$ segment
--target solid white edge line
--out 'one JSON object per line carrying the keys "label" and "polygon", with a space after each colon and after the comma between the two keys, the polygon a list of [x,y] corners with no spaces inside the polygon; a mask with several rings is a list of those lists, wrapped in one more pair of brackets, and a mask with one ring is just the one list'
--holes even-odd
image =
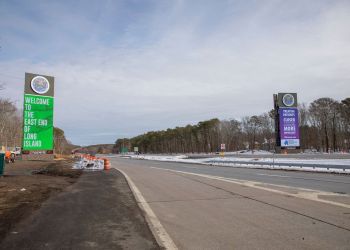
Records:
{"label": "solid white edge line", "polygon": [[178,248],[177,247],[169,235],[166,231],[157,217],[145,199],[140,191],[134,183],[126,173],[118,168],[114,167],[114,168],[122,173],[126,179],[132,191],[141,210],[143,210],[146,216],[145,217],[148,224],[152,232],[155,237],[158,244],[166,249],[173,250],[177,250]]}

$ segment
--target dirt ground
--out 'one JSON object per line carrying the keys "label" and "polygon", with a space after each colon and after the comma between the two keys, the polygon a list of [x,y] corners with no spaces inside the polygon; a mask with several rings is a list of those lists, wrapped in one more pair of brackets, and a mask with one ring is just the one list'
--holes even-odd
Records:
{"label": "dirt ground", "polygon": [[17,223],[32,214],[35,210],[39,208],[43,202],[51,196],[60,192],[68,186],[74,183],[81,174],[81,170],[72,170],[71,167],[74,161],[67,159],[59,159],[61,160],[49,161],[17,161],[14,163],[5,165],[4,177],[0,177],[0,243],[8,233],[16,234],[12,230]]}

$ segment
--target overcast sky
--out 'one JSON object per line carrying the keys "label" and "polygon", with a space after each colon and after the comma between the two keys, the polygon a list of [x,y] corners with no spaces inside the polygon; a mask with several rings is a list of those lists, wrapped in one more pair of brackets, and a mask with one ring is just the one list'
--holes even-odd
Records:
{"label": "overcast sky", "polygon": [[118,137],[130,137],[149,131],[196,123],[202,120],[214,118],[227,119],[262,113],[272,109],[272,94],[279,92],[298,92],[299,101],[308,103],[318,98],[327,96],[339,100],[350,96],[350,1],[295,0],[291,1],[179,0],[124,0],[96,1],[0,0],[0,83],[6,83],[6,89],[0,93],[17,102],[18,107],[22,107],[24,72],[30,72],[55,76],[55,126],[62,128],[73,143],[84,145],[102,143],[113,143]]}

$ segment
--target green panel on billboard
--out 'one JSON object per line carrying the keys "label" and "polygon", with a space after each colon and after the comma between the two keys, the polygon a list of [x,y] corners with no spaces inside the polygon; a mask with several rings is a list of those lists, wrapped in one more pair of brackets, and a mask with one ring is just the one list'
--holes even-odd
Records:
{"label": "green panel on billboard", "polygon": [[35,95],[29,94],[25,94],[24,97],[23,127],[23,150],[53,150],[53,118],[54,98],[49,96]]}

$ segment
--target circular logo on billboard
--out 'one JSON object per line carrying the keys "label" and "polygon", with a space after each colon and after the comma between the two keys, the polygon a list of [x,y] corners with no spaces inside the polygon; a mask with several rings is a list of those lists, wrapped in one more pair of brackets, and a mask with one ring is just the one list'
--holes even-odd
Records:
{"label": "circular logo on billboard", "polygon": [[42,76],[37,76],[33,78],[31,82],[31,87],[33,91],[39,94],[43,94],[47,93],[50,87],[49,81],[44,77]]}
{"label": "circular logo on billboard", "polygon": [[294,105],[295,101],[294,96],[291,94],[286,94],[284,95],[283,96],[282,101],[285,106],[289,107]]}

